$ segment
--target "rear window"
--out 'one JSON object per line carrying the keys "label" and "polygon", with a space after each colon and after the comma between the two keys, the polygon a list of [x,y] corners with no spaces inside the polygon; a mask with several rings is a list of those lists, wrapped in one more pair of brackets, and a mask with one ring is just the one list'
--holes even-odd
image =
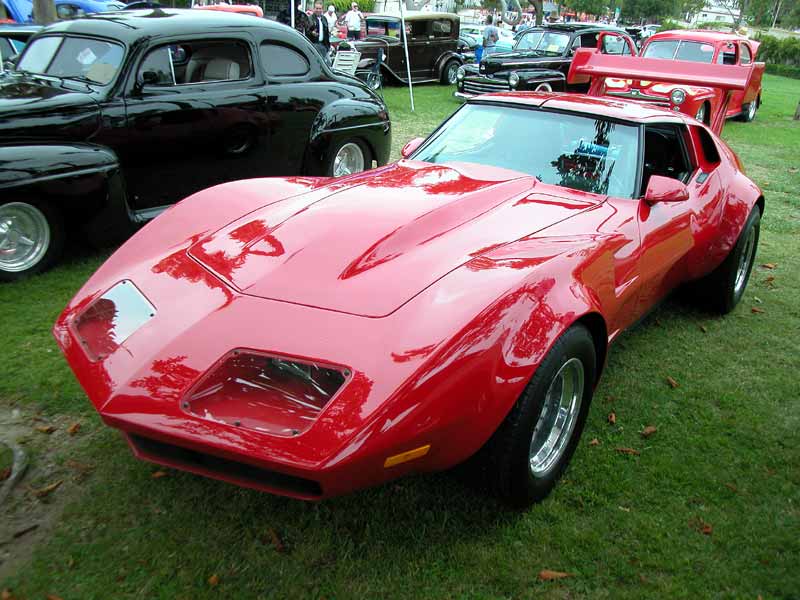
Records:
{"label": "rear window", "polygon": [[655,41],[648,44],[643,54],[644,58],[655,58],[681,60],[704,63],[711,63],[714,55],[714,46],[705,43],[681,40],[665,40],[663,41]]}
{"label": "rear window", "polygon": [[296,50],[282,45],[266,43],[261,45],[260,51],[266,74],[269,76],[302,76],[308,73],[310,69],[309,63],[305,56]]}

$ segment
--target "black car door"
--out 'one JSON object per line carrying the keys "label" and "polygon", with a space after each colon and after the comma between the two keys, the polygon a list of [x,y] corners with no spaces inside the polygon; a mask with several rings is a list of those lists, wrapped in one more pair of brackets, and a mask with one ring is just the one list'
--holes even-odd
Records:
{"label": "black car door", "polygon": [[125,99],[128,139],[122,158],[129,203],[135,212],[171,204],[199,190],[227,181],[261,175],[255,149],[266,148],[269,129],[265,112],[264,80],[256,68],[251,45],[247,39],[195,39],[187,38],[153,45],[138,63],[130,90]]}

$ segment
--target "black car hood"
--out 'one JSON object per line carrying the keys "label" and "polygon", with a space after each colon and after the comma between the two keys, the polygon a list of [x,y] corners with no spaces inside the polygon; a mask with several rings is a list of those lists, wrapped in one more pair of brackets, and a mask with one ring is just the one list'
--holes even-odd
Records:
{"label": "black car hood", "polygon": [[88,86],[80,83],[16,73],[0,77],[0,141],[6,142],[33,139],[68,139],[74,141],[81,141],[89,138],[98,130],[100,113],[99,106],[93,97],[94,91]]}
{"label": "black car hood", "polygon": [[507,70],[534,69],[549,69],[554,68],[554,65],[559,65],[568,59],[562,56],[544,55],[541,52],[529,51],[519,51],[500,53],[494,53],[481,60],[479,70],[481,74],[490,75],[499,71]]}

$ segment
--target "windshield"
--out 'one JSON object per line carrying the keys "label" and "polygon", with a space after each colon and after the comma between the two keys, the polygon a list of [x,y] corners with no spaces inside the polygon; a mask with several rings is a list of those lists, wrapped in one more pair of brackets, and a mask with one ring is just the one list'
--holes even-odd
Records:
{"label": "windshield", "polygon": [[111,83],[115,78],[124,55],[124,49],[122,45],[98,39],[60,36],[46,36],[32,41],[26,48],[18,63],[17,70],[85,81],[105,85]]}
{"label": "windshield", "polygon": [[714,55],[714,46],[705,43],[679,40],[652,41],[644,50],[643,57],[648,58],[656,58],[682,60],[704,63],[711,63]]}
{"label": "windshield", "polygon": [[399,38],[400,36],[401,24],[399,20],[367,19],[366,22],[368,36],[385,36]]}
{"label": "windshield", "polygon": [[552,55],[562,55],[568,46],[570,39],[569,35],[565,34],[539,30],[541,31],[532,31],[525,34],[518,40],[515,49],[518,50],[536,50],[543,54]]}
{"label": "windshield", "polygon": [[467,104],[448,121],[413,155],[413,159],[433,163],[467,162],[509,169],[534,176],[540,181],[592,193],[630,198],[635,194],[638,153],[638,131],[635,126],[619,124],[599,118],[525,108]]}

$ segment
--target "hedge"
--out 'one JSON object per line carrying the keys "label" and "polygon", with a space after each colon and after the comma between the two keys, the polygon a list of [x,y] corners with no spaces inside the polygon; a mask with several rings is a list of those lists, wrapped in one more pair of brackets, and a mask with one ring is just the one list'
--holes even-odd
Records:
{"label": "hedge", "polygon": [[787,66],[800,67],[800,38],[792,37],[781,39],[773,36],[765,35],[755,38],[761,42],[757,55],[758,60],[777,66]]}
{"label": "hedge", "polygon": [[798,79],[800,79],[800,67],[776,64],[767,64],[765,70],[767,73]]}

